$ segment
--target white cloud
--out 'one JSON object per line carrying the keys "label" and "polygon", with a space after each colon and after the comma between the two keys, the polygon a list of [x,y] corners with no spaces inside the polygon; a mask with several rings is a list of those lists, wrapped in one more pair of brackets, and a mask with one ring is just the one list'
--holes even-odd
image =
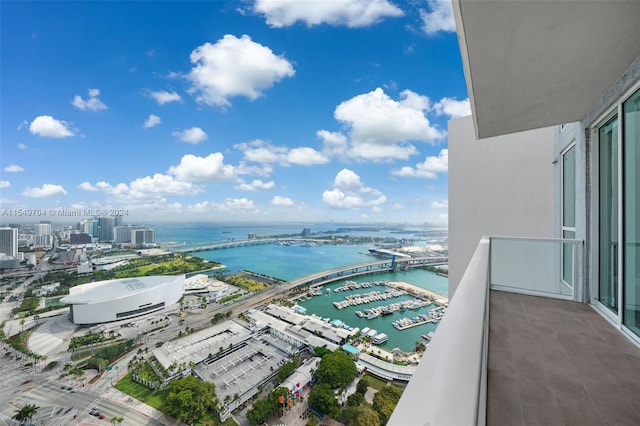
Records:
{"label": "white cloud", "polygon": [[45,184],[40,187],[34,187],[36,188],[27,187],[21,194],[26,197],[39,198],[55,196],[66,196],[67,192],[61,185],[53,184]]}
{"label": "white cloud", "polygon": [[445,97],[435,104],[433,108],[437,115],[447,115],[453,118],[462,117],[466,116],[471,115],[471,111],[470,102],[468,98],[464,100],[460,101],[453,98]]}
{"label": "white cloud", "polygon": [[444,32],[455,32],[456,30],[451,1],[447,0],[428,0],[429,11],[420,8],[420,15],[422,22],[422,29],[426,34],[433,35],[441,31]]}
{"label": "white cloud", "polygon": [[323,147],[323,153],[328,156],[336,156],[340,157],[346,154],[348,147],[348,141],[347,137],[343,134],[339,132],[333,132],[325,130],[318,130],[316,133],[317,137],[321,139]]}
{"label": "white cloud", "polygon": [[280,163],[280,164],[285,165],[288,152],[288,148],[284,147],[277,147],[265,141],[258,139],[250,142],[238,144],[233,147],[243,152],[243,159],[246,161],[268,164]]}
{"label": "white cloud", "polygon": [[308,147],[298,147],[290,150],[287,156],[287,161],[292,164],[304,165],[306,166],[326,164],[330,161],[326,156],[312,148]]}
{"label": "white cloud", "polygon": [[291,198],[279,196],[275,196],[270,200],[270,204],[277,206],[293,206],[295,203]]}
{"label": "white cloud", "polygon": [[401,204],[399,203],[395,203],[390,206],[391,210],[396,210],[396,211],[405,209],[403,208],[405,207]]}
{"label": "white cloud", "polygon": [[150,114],[143,124],[144,128],[149,128],[154,127],[158,125],[162,122],[160,117],[156,115],[152,114]]}
{"label": "white cloud", "polygon": [[95,111],[104,110],[108,108],[98,97],[100,93],[100,89],[88,89],[89,97],[86,101],[79,95],[75,95],[71,105],[81,110],[88,110]]}
{"label": "white cloud", "polygon": [[169,169],[168,173],[175,176],[178,180],[195,182],[210,181],[229,181],[235,179],[235,171],[233,166],[224,164],[224,155],[218,152],[212,153],[206,157],[200,157],[190,154],[184,155],[177,166],[173,166]]}
{"label": "white cloud", "polygon": [[448,208],[448,200],[443,200],[439,201],[438,200],[431,202],[431,206],[432,208],[441,209]]}
{"label": "white cloud", "polygon": [[176,180],[172,176],[156,173],[152,177],[148,176],[134,180],[129,185],[129,197],[138,198],[146,198],[151,194],[165,196],[174,196],[191,195],[203,192],[200,188],[189,182],[184,182]]}
{"label": "white cloud", "polygon": [[428,156],[423,163],[417,163],[415,168],[407,166],[401,167],[400,169],[392,170],[391,174],[395,176],[404,177],[412,177],[419,178],[436,179],[438,173],[447,173],[448,169],[448,149],[442,149],[437,157],[435,156]]}
{"label": "white cloud", "polygon": [[221,202],[211,202],[207,201],[189,206],[189,210],[195,212],[205,212],[218,211],[242,213],[253,213],[251,214],[259,213],[259,209],[256,208],[253,201],[246,198],[241,198],[237,199],[233,198],[228,198]]}
{"label": "white cloud", "polygon": [[9,181],[4,180],[0,180],[0,188],[9,188],[11,185]]}
{"label": "white cloud", "polygon": [[27,149],[27,145],[23,143],[18,143],[17,147],[19,147],[17,148],[21,150],[25,150]]}
{"label": "white cloud", "polygon": [[423,142],[432,143],[444,137],[446,133],[431,125],[426,115],[430,108],[429,99],[409,90],[401,91],[399,101],[391,99],[380,87],[371,92],[359,95],[338,105],[334,113],[335,118],[348,127],[351,146],[348,155],[352,158],[379,161],[397,159],[407,159],[418,152],[410,142]]}
{"label": "white cloud", "polygon": [[85,191],[92,192],[98,191],[98,188],[92,185],[91,183],[87,182],[83,182],[77,186],[79,187],[77,188],[81,189]]}
{"label": "white cloud", "polygon": [[153,91],[148,94],[160,105],[163,105],[167,103],[174,102],[182,100],[181,96],[175,91],[170,92],[164,91]]}
{"label": "white cloud", "polygon": [[328,157],[312,148],[308,147],[298,147],[289,149],[288,147],[280,146],[275,146],[262,140],[258,139],[250,142],[238,144],[233,147],[243,152],[243,161],[253,162],[270,165],[275,164],[286,166],[293,164],[305,166],[310,166],[326,164],[330,161]]}
{"label": "white cloud", "polygon": [[194,66],[187,77],[193,84],[190,93],[195,95],[198,102],[224,107],[230,105],[229,98],[236,96],[244,96],[253,101],[262,95],[262,90],[269,88],[284,78],[293,76],[295,71],[291,63],[281,56],[277,56],[267,47],[255,42],[249,36],[244,35],[240,38],[228,34],[214,44],[206,43],[192,51],[190,59]]}
{"label": "white cloud", "polygon": [[202,188],[190,182],[177,181],[173,176],[157,173],[152,176],[148,176],[135,179],[128,184],[120,183],[113,185],[105,181],[98,182],[94,185],[88,182],[84,182],[80,184],[80,188],[86,191],[93,191],[98,190],[121,201],[140,203],[159,203],[164,204],[166,200],[162,197],[169,196],[177,196],[194,195],[202,192]]}
{"label": "white cloud", "polygon": [[365,27],[376,23],[387,17],[396,17],[403,16],[402,10],[385,0],[342,0],[320,1],[276,0],[256,0],[253,11],[266,17],[268,25],[278,28],[292,25],[299,21],[303,22],[308,26],[324,24],[335,25],[341,25],[349,27]]}
{"label": "white cloud", "polygon": [[12,164],[11,165],[5,166],[3,169],[3,171],[10,173],[15,173],[24,171],[24,168],[18,165]]}
{"label": "white cloud", "polygon": [[68,128],[68,124],[64,121],[55,119],[51,116],[45,115],[36,117],[30,124],[29,127],[30,133],[43,137],[62,138],[74,136],[74,133]]}
{"label": "white cloud", "polygon": [[191,127],[193,128],[186,129],[182,131],[177,131],[172,133],[173,136],[179,138],[181,141],[193,144],[197,144],[204,141],[208,138],[207,134],[199,127]]}
{"label": "white cloud", "polygon": [[[331,208],[338,209],[348,209],[369,206],[377,206],[386,202],[386,198],[379,190],[364,186],[359,176],[354,172],[348,169],[342,169],[336,176],[334,180],[334,189],[324,191],[322,195],[322,201]],[[364,199],[363,195],[367,195],[368,199]]]}
{"label": "white cloud", "polygon": [[243,182],[236,186],[235,188],[239,190],[250,191],[256,191],[260,189],[272,189],[276,186],[274,181],[264,182],[258,179],[254,179],[251,183],[247,183]]}

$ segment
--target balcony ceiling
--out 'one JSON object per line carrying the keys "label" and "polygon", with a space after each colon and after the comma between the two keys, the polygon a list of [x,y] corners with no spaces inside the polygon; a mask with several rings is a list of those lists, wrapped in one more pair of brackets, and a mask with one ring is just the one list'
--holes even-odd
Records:
{"label": "balcony ceiling", "polygon": [[478,137],[483,138],[580,120],[586,116],[592,106],[611,85],[618,80],[633,61],[640,56],[640,0],[604,1],[582,0],[567,1],[545,0],[496,1],[492,0],[453,0],[453,5],[466,80]]}

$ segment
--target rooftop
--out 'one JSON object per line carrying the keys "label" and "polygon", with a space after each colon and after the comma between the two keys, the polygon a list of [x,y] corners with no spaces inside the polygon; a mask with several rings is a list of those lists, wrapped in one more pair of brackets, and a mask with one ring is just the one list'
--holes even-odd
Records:
{"label": "rooftop", "polygon": [[93,303],[125,297],[129,297],[133,294],[152,291],[156,288],[169,283],[173,283],[184,286],[184,274],[177,276],[151,276],[99,281],[77,286],[70,289],[70,294],[61,299],[61,303],[74,304],[80,304]]}

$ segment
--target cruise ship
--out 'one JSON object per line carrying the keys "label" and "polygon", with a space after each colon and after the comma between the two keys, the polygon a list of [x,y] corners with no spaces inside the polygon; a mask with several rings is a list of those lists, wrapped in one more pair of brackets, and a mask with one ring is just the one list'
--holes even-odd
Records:
{"label": "cruise ship", "polygon": [[379,334],[378,334],[373,338],[372,343],[378,345],[383,343],[387,341],[388,340],[388,336],[386,334],[382,333],[381,333]]}

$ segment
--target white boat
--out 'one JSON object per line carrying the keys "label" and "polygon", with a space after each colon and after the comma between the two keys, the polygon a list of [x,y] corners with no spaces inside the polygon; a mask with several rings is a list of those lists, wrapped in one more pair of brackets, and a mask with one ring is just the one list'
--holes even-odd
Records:
{"label": "white boat", "polygon": [[388,336],[384,333],[376,334],[372,341],[372,343],[377,345],[385,342],[388,340]]}

